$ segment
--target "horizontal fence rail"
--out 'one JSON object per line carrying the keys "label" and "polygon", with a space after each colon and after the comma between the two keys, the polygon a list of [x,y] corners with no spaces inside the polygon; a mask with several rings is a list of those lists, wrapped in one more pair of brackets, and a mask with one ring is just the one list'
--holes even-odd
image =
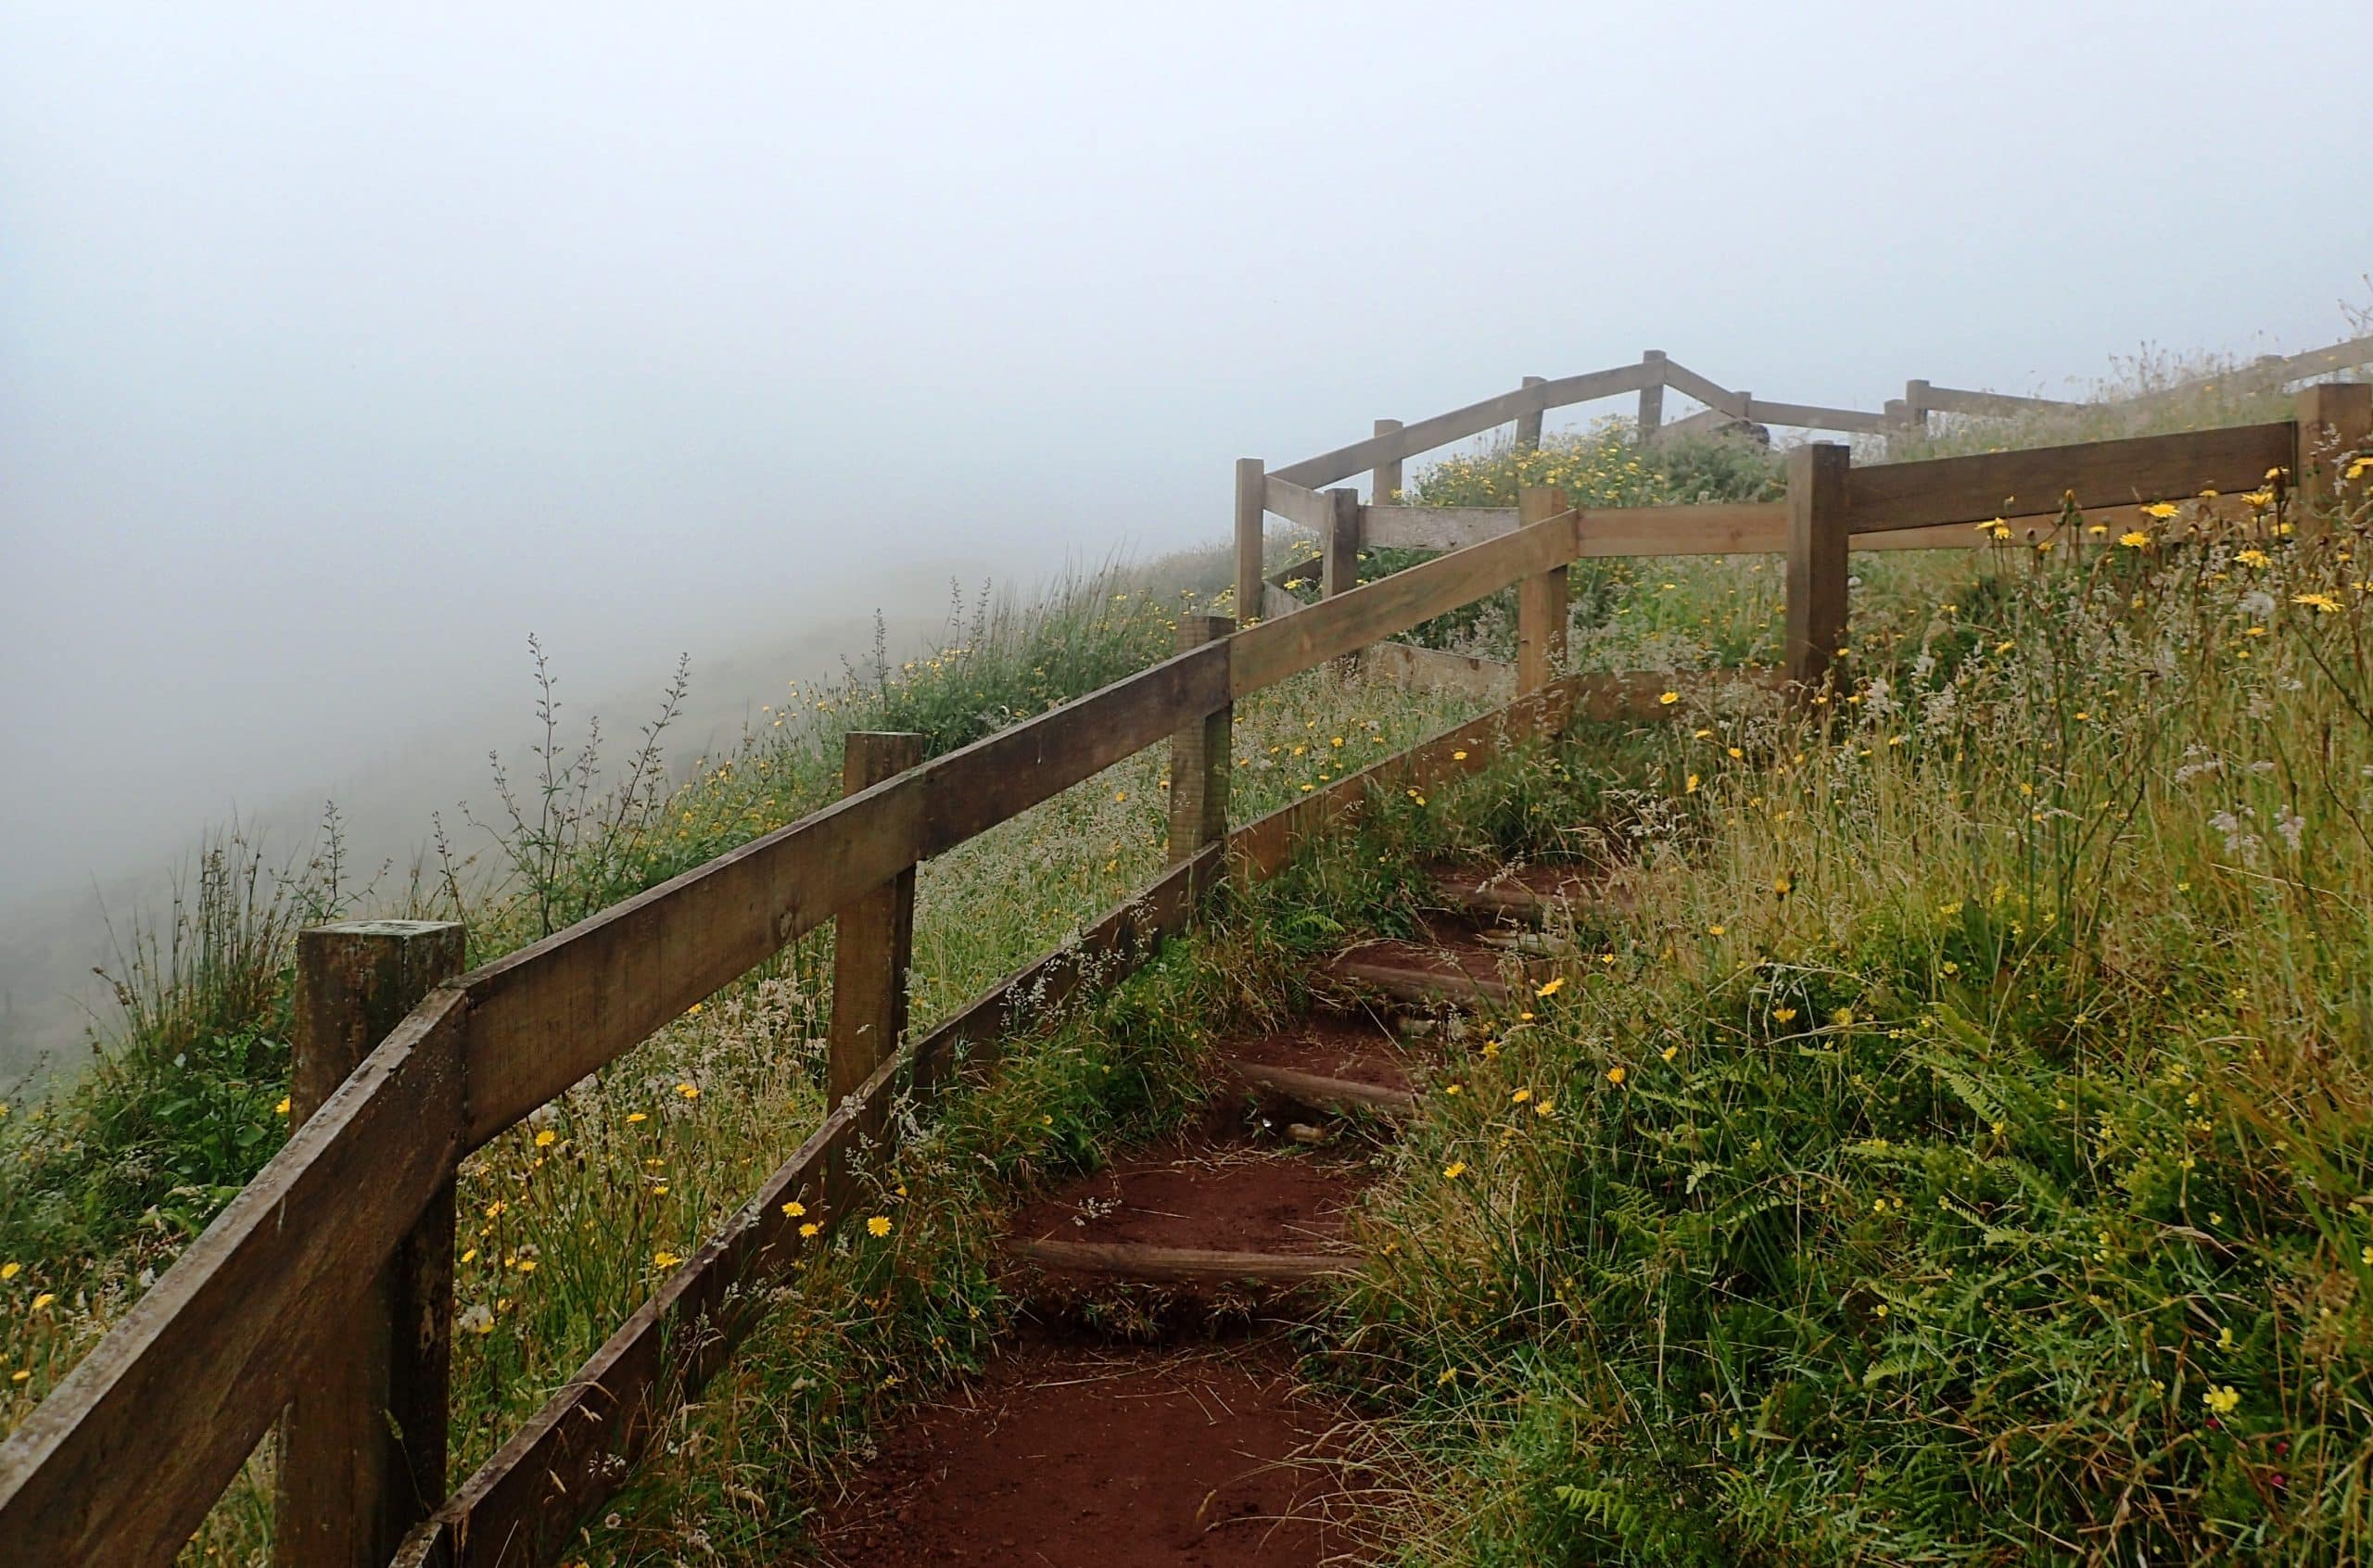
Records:
{"label": "horizontal fence rail", "polygon": [[[1319,601],[1238,629],[1216,616],[1184,621],[1176,657],[876,784],[853,765],[847,798],[494,963],[435,988],[343,1079],[245,1189],[0,1448],[0,1561],[144,1565],[170,1562],[306,1379],[346,1358],[413,1352],[351,1343],[400,1247],[422,1245],[463,1157],[828,919],[885,949],[863,972],[902,993],[912,868],[1152,744],[1172,746],[1172,867],[1135,898],[919,1039],[877,1040],[845,1061],[835,995],[834,1082],[856,1085],[802,1145],[458,1493],[389,1509],[412,1531],[403,1562],[442,1565],[546,1562],[742,1338],[804,1244],[783,1204],[829,1219],[848,1208],[856,1145],[896,1134],[879,1115],[891,1093],[934,1094],[958,1061],[985,1071],[1004,1034],[1045,1001],[1120,973],[1189,919],[1200,892],[1224,878],[1266,875],[1313,832],[1358,810],[1370,789],[1425,783],[1483,765],[1499,747],[1588,718],[1658,717],[1687,710],[1666,695],[1719,682],[1745,700],[1826,701],[1827,663],[1845,638],[1848,549],[1961,547],[2056,526],[2065,497],[2098,518],[2159,500],[2268,487],[2312,500],[2335,495],[2346,454],[2373,447],[2373,388],[2309,387],[2291,423],[1861,468],[1835,445],[1792,451],[1787,499],[1767,503],[1575,512],[1556,491],[1527,490],[1516,510],[1361,505],[1355,491],[1312,487],[1581,397],[1694,387],[1691,373],[1655,355],[1634,367],[1540,383],[1268,474],[1239,464],[1238,508],[1285,502],[1319,520]],[[1437,615],[1514,588],[1519,659],[1511,666],[1425,649],[1378,657],[1378,666],[1512,701],[1256,822],[1228,831],[1227,725],[1237,699],[1368,651]],[[1787,558],[1787,666],[1752,675],[1564,676],[1567,568],[1593,556],[1757,552]],[[1370,545],[1440,550],[1433,559],[1363,585],[1357,552]]]}

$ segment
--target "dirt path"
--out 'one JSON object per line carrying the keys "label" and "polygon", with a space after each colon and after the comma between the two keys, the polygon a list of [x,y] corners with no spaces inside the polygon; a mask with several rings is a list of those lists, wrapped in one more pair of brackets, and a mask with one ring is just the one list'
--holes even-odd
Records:
{"label": "dirt path", "polygon": [[[871,1568],[957,1562],[1079,1568],[1294,1568],[1371,1560],[1359,1503],[1371,1483],[1349,1461],[1353,1415],[1301,1383],[1293,1331],[1312,1278],[1357,1268],[1346,1220],[1373,1172],[1372,1150],[1422,1089],[1448,1012],[1507,1003],[1529,979],[1514,933],[1560,907],[1572,876],[1535,872],[1514,878],[1448,872],[1437,883],[1444,912],[1421,942],[1363,943],[1327,966],[1328,990],[1345,1007],[1219,1046],[1225,1079],[1201,1126],[1123,1157],[1037,1199],[1015,1216],[1006,1246],[1015,1291],[1028,1303],[1023,1324],[980,1376],[920,1410],[891,1435],[851,1492],[824,1511],[804,1562]],[[1391,1024],[1412,1012],[1426,1018],[1427,1050],[1408,1045]]]}

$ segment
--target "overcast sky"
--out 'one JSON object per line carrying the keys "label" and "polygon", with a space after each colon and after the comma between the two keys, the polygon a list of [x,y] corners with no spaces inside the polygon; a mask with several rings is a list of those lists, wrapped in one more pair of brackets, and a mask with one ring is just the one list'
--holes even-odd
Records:
{"label": "overcast sky", "polygon": [[2365,0],[2284,4],[1291,6],[463,5],[71,4],[0,7],[0,882],[69,882],[164,850],[232,808],[315,789],[414,736],[482,728],[491,707],[524,707],[523,634],[539,629],[579,692],[657,686],[678,649],[709,663],[955,571],[1030,577],[1072,555],[1219,538],[1238,454],[1285,461],[1512,386],[1666,350],[1719,381],[1778,398],[1873,408],[1912,374],[1959,386],[2054,390],[2143,344],[2254,351],[2337,339],[2373,265]]}

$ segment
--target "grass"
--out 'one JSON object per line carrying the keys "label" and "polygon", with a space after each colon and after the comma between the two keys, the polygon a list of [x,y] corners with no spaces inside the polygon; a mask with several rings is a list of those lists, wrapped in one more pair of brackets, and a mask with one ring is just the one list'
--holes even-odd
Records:
{"label": "grass", "polygon": [[[840,1235],[582,1545],[588,1562],[776,1562],[872,1427],[913,1393],[975,1364],[1009,1314],[984,1265],[998,1220],[1018,1195],[1181,1115],[1212,1032],[1294,1008],[1310,957],[1357,931],[1406,929],[1421,862],[1438,854],[1590,854],[1619,868],[1630,904],[1577,929],[1585,958],[1530,1018],[1503,1018],[1412,1130],[1365,1220],[1377,1265],[1335,1308],[1336,1368],[1367,1400],[1412,1489],[1394,1525],[1409,1562],[2354,1560],[2366,1534],[2373,1107],[2367,1068],[2373,850],[2360,803],[2373,752],[2361,527],[2332,541],[2191,532],[2179,515],[2140,550],[2097,539],[2072,555],[1858,556],[1850,692],[1817,724],[1701,713],[1658,730],[1596,730],[1379,818],[1256,892],[1110,995],[1045,1019],[994,1082],[924,1122],[875,1192],[889,1233]],[[464,1170],[456,1463],[480,1461],[814,1125],[831,949],[819,931],[483,1150]],[[93,1076],[0,1132],[13,1182],[0,1197],[0,1425],[12,1425],[278,1141],[288,932],[353,903],[331,840],[324,854],[279,869],[228,843],[161,939],[132,941],[124,1037]],[[480,959],[718,853],[836,795],[838,737],[851,727],[920,728],[941,751],[1162,656],[1197,584],[1148,599],[1123,579],[1080,586],[1035,612],[971,606],[939,654],[900,668],[882,655],[822,691],[790,691],[747,746],[672,781],[629,763],[615,786],[555,727],[478,859],[453,846],[386,905],[464,913]],[[915,1012],[924,1026],[1151,875],[1161,854],[1159,752],[1130,760],[923,868]],[[1679,669],[1771,661],[1778,573],[1764,562],[1648,563],[1577,595],[1577,664]],[[1238,821],[1400,747],[1464,712],[1449,701],[1314,674],[1237,707]],[[1420,477],[1417,494],[1449,503],[1557,462],[1570,490],[1666,499],[1690,480],[1600,436]],[[267,1448],[191,1545],[191,1562],[261,1562],[269,1542]],[[1707,458],[1707,487],[1759,494],[1759,454]],[[1436,636],[1489,646],[1485,616]]]}

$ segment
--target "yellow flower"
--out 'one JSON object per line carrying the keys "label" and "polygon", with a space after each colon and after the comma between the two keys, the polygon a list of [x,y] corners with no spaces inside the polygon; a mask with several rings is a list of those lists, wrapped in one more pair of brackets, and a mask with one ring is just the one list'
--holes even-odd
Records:
{"label": "yellow flower", "polygon": [[0,1283],[11,1280],[21,1271],[21,1263],[12,1260],[0,1265]]}
{"label": "yellow flower", "polygon": [[2133,549],[2141,549],[2147,547],[2151,541],[2148,534],[2139,530],[2132,530],[2121,536],[2117,543],[2124,547]]}
{"label": "yellow flower", "polygon": [[1771,1016],[1776,1022],[1783,1025],[1793,1020],[1797,1015],[1797,1010],[1792,1007],[1780,1007],[1774,1009]]}
{"label": "yellow flower", "polygon": [[1711,936],[1719,937],[1725,934],[1726,927],[1721,924],[1713,924],[1707,929]]}
{"label": "yellow flower", "polygon": [[806,1211],[803,1203],[796,1200],[793,1200],[782,1204],[780,1210],[785,1217],[796,1219],[805,1215]]}
{"label": "yellow flower", "polygon": [[1671,690],[1666,690],[1658,697],[1659,705],[1671,705],[1679,702],[1679,695],[1677,691]]}
{"label": "yellow flower", "polygon": [[811,1239],[819,1233],[820,1228],[819,1224],[811,1220],[800,1225],[798,1234],[804,1238]]}
{"label": "yellow flower", "polygon": [[1537,1102],[1534,1106],[1535,1114],[1540,1117],[1544,1118],[1550,1117],[1554,1113],[1555,1107],[1555,1101],[1550,1099],[1543,1099]]}
{"label": "yellow flower", "polygon": [[534,1145],[538,1148],[548,1148],[555,1143],[557,1135],[553,1130],[547,1129],[537,1132],[534,1140]]}
{"label": "yellow flower", "polygon": [[867,1222],[868,1233],[877,1238],[887,1236],[892,1231],[892,1220],[884,1216],[875,1216],[869,1218]]}
{"label": "yellow flower", "polygon": [[291,1097],[284,1095],[278,1102],[274,1108],[276,1114],[286,1117],[291,1111]]}
{"label": "yellow flower", "polygon": [[56,1300],[56,1294],[45,1292],[36,1296],[31,1304],[31,1310],[37,1311],[44,1309]]}
{"label": "yellow flower", "polygon": [[2213,1386],[2206,1390],[2202,1397],[2204,1404],[2211,1412],[2219,1416],[2230,1414],[2239,1405],[2240,1396],[2235,1388],[2229,1385]]}
{"label": "yellow flower", "polygon": [[2311,607],[2323,613],[2338,613],[2340,607],[2335,599],[2329,594],[2316,593],[2301,593],[2292,595],[2292,603]]}
{"label": "yellow flower", "polygon": [[1463,761],[1467,759],[1468,753],[1465,749],[1453,751],[1453,761]]}
{"label": "yellow flower", "polygon": [[628,1114],[626,1119],[628,1124],[640,1123],[647,1119],[646,1114],[639,1111]]}
{"label": "yellow flower", "polygon": [[1660,1053],[1660,1056],[1663,1061],[1669,1063],[1677,1056],[1680,1048],[1676,1045],[1669,1045]]}
{"label": "yellow flower", "polygon": [[1456,1180],[1464,1174],[1467,1168],[1465,1161],[1455,1161],[1443,1168],[1442,1175],[1445,1180]]}
{"label": "yellow flower", "polygon": [[1562,975],[1550,980],[1538,988],[1536,992],[1537,997],[1543,998],[1554,996],[1563,988],[1566,980]]}
{"label": "yellow flower", "polygon": [[2142,507],[2142,511],[2151,517],[2163,521],[2177,516],[2179,509],[2174,504],[2164,500]]}
{"label": "yellow flower", "polygon": [[654,1265],[662,1269],[671,1269],[679,1265],[682,1260],[678,1255],[663,1248],[654,1253]]}
{"label": "yellow flower", "polygon": [[700,1088],[688,1081],[677,1084],[676,1092],[687,1101],[696,1100],[701,1093]]}
{"label": "yellow flower", "polygon": [[1628,1076],[1626,1069],[1621,1064],[1608,1068],[1606,1074],[1607,1081],[1614,1085],[1620,1086]]}
{"label": "yellow flower", "polygon": [[1701,777],[1695,773],[1692,773],[1687,776],[1685,782],[1685,793],[1693,794],[1698,791],[1701,786]]}
{"label": "yellow flower", "polygon": [[1530,1100],[1532,1096],[1532,1093],[1529,1087],[1520,1087],[1513,1092],[1512,1098],[1515,1103],[1521,1104]]}

